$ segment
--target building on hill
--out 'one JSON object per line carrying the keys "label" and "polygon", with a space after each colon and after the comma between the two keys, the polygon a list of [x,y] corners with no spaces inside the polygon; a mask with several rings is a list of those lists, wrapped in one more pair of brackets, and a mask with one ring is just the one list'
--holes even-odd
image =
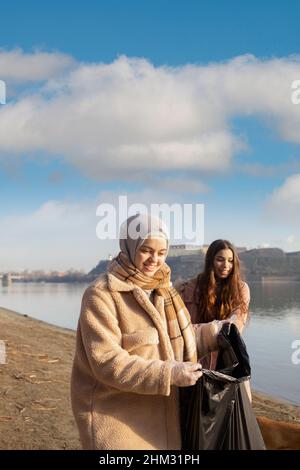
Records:
{"label": "building on hill", "polygon": [[[202,254],[206,254],[207,251],[209,246],[208,244],[200,246],[195,245],[183,244],[180,244],[176,245],[171,245],[170,247],[168,256],[171,257],[197,255]],[[235,247],[238,254],[247,251],[247,247]]]}
{"label": "building on hill", "polygon": [[181,244],[177,244],[179,245],[170,245],[168,256],[169,257],[176,257],[181,256],[196,255],[201,253],[202,251],[202,247],[195,245]]}

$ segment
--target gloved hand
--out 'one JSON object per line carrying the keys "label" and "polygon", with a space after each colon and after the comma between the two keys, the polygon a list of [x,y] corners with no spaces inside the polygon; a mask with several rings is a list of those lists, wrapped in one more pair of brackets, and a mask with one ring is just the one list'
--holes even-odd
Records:
{"label": "gloved hand", "polygon": [[243,330],[246,325],[247,321],[247,314],[241,315],[243,314],[233,314],[228,320],[235,325],[238,329],[241,334]]}
{"label": "gloved hand", "polygon": [[231,319],[226,319],[224,320],[215,320],[212,322],[214,326],[214,334],[217,336],[220,332],[224,323],[230,323],[231,321]]}
{"label": "gloved hand", "polygon": [[189,386],[194,385],[197,381],[202,375],[201,371],[202,367],[200,363],[184,362],[175,362],[174,360],[174,364],[171,373],[171,385],[175,385],[179,387],[185,387]]}

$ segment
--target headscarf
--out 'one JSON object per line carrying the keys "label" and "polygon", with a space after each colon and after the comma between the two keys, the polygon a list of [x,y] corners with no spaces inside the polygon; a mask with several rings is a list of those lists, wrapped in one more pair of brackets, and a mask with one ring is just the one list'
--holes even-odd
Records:
{"label": "headscarf", "polygon": [[164,222],[159,218],[155,216],[147,214],[137,214],[130,217],[121,225],[120,232],[120,237],[119,241],[121,252],[125,253],[130,261],[134,264],[136,253],[148,237],[156,238],[162,238],[166,240],[167,244],[167,253],[169,248],[169,235],[168,230]]}
{"label": "headscarf", "polygon": [[[135,255],[137,251],[143,243],[149,236],[153,237],[164,237],[167,241],[167,247],[169,247],[169,242],[168,233],[162,221],[150,215],[138,214],[127,219],[121,227],[120,238],[120,246],[121,250],[117,257],[111,262],[108,269],[110,273],[125,282],[130,282],[140,287],[145,290],[155,289],[155,294],[164,297],[164,306],[167,323],[168,332],[174,354],[175,359],[179,361],[189,361],[196,362],[197,358],[194,332],[189,313],[176,289],[173,288],[170,277],[171,273],[169,266],[165,263],[155,272],[154,276],[145,276],[134,264]],[[139,226],[138,232],[134,229]],[[130,226],[133,221],[133,224],[130,231]]]}

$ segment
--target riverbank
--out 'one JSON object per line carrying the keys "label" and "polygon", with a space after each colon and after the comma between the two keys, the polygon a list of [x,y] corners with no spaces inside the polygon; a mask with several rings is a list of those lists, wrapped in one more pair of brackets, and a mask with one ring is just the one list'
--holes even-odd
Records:
{"label": "riverbank", "polygon": [[[71,411],[69,395],[69,382],[75,343],[75,331],[61,328],[0,308],[0,339],[6,343],[7,364],[0,364],[0,430],[0,449],[81,449],[76,428]],[[253,393],[253,402],[255,413],[277,420],[300,423],[300,408],[287,402],[281,401],[261,393]]]}

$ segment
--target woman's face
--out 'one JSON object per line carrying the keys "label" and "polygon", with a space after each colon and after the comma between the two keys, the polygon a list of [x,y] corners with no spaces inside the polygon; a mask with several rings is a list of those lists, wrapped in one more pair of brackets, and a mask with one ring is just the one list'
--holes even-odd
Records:
{"label": "woman's face", "polygon": [[149,238],[144,241],[143,245],[139,248],[136,254],[134,263],[137,268],[145,275],[151,277],[155,274],[164,262],[166,257],[167,251],[167,241],[162,238]]}
{"label": "woman's face", "polygon": [[233,268],[233,261],[234,259],[232,250],[228,249],[222,249],[216,253],[214,260],[214,270],[215,276],[221,279],[224,279],[228,277],[231,272]]}

